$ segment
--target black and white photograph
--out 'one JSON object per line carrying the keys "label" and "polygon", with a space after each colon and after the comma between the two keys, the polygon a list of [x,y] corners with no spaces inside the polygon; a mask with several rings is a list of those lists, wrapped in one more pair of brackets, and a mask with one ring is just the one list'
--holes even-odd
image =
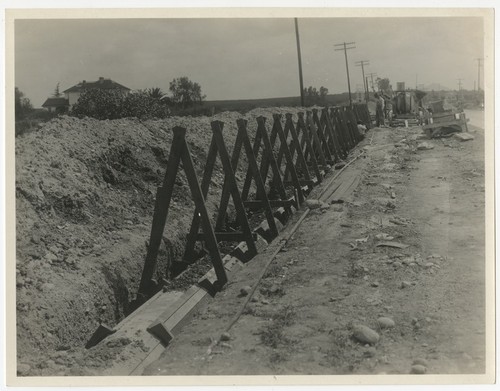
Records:
{"label": "black and white photograph", "polygon": [[290,9],[6,9],[6,235],[7,385],[132,385],[289,384],[490,384],[495,381],[494,102],[494,8],[344,9]]}

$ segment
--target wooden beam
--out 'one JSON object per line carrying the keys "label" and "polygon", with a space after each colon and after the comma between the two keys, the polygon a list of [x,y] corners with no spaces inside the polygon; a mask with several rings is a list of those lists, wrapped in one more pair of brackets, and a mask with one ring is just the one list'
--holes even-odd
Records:
{"label": "wooden beam", "polygon": [[247,120],[237,119],[238,133],[238,137],[241,138],[246,154],[249,167],[247,171],[251,174],[255,181],[258,193],[262,194],[262,198],[259,201],[264,210],[268,224],[270,228],[272,237],[276,237],[278,234],[278,230],[274,220],[270,202],[265,191],[265,184],[264,180],[261,176],[257,162],[251,146],[247,131]]}
{"label": "wooden beam", "polygon": [[147,253],[141,277],[138,293],[146,297],[150,295],[150,283],[156,269],[158,252],[160,247],[167,218],[169,208],[182,151],[182,145],[185,141],[185,129],[179,128],[174,128],[173,132],[174,136],[172,142],[166,170],[162,186],[157,189],[153,219],[151,230],[150,238],[147,249]]}
{"label": "wooden beam", "polygon": [[[196,207],[196,216],[201,219],[202,230],[205,235],[205,243],[209,250],[210,251],[211,261],[217,276],[217,280],[213,287],[217,290],[220,290],[227,283],[227,276],[222,261],[214,231],[210,219],[208,212],[205,205],[205,195],[208,191],[208,186],[205,182],[205,188],[203,189],[200,187],[187,143],[184,143],[182,157],[183,162],[186,175]],[[210,172],[210,179],[213,168],[213,163],[208,171]],[[198,228],[196,228],[196,235],[198,232]]]}
{"label": "wooden beam", "polygon": [[[239,231],[240,232],[215,232],[215,235],[218,242],[222,241],[231,242],[239,242],[246,239],[246,238],[243,232]],[[197,241],[201,241],[205,240],[205,235],[202,233],[198,233],[197,236]],[[256,240],[256,235],[252,233],[251,234],[253,240]]]}

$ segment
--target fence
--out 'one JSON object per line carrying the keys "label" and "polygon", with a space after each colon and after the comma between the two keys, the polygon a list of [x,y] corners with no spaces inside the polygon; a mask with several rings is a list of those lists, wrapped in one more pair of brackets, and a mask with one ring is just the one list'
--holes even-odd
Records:
{"label": "fence", "polygon": [[[294,123],[292,114],[273,114],[271,132],[267,131],[265,117],[257,117],[257,132],[252,143],[247,130],[248,122],[242,119],[237,120],[237,137],[230,157],[224,139],[224,122],[216,121],[211,123],[212,137],[201,183],[197,177],[188,145],[185,139],[186,129],[177,126],[173,130],[174,137],[162,186],[157,189],[155,207],[149,242],[138,293],[146,299],[162,288],[153,279],[157,264],[157,258],[167,218],[177,173],[182,163],[195,205],[191,226],[187,238],[183,262],[191,264],[200,259],[200,252],[196,250],[196,243],[203,243],[212,263],[217,278],[213,283],[205,279],[198,284],[214,296],[227,282],[227,276],[222,259],[219,242],[240,242],[231,254],[245,263],[258,253],[259,235],[270,243],[278,234],[277,225],[280,219],[283,224],[294,208],[298,209],[311,189],[322,181],[324,176],[334,164],[346,158],[348,153],[363,137],[358,131],[358,123],[371,127],[370,115],[365,104],[348,107],[333,107],[299,113]],[[213,225],[205,204],[217,158],[219,158],[224,172],[224,183],[216,218]],[[251,230],[247,213],[260,209],[265,217],[265,229]],[[248,167],[243,185],[240,190],[235,175],[242,153],[246,156]],[[234,205],[238,227],[236,231],[225,226],[227,210],[231,198]],[[248,197],[253,184],[255,191],[254,200]]]}

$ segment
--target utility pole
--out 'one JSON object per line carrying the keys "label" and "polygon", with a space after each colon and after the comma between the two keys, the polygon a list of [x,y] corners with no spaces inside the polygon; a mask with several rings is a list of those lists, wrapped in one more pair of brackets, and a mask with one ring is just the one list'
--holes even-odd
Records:
{"label": "utility pole", "polygon": [[416,74],[416,78],[415,81],[416,79],[415,87],[416,85],[415,89],[418,90],[418,74]]}
{"label": "utility pole", "polygon": [[334,49],[336,51],[341,51],[343,50],[345,55],[346,69],[347,74],[348,88],[349,96],[350,106],[352,106],[352,100],[350,84],[350,80],[347,55],[347,50],[353,49],[356,47],[354,46],[349,46],[355,44],[355,42],[350,42],[348,43],[344,42],[341,44],[337,44],[333,46],[339,47],[343,47],[342,48]]}
{"label": "utility pole", "polygon": [[365,64],[367,66],[369,65],[369,61],[367,60],[356,61],[356,66],[361,66],[363,79],[363,83],[365,91],[365,98],[366,102],[368,101],[367,94],[368,90],[368,86],[366,82],[365,84],[365,77],[364,68]]}
{"label": "utility pole", "polygon": [[300,94],[301,100],[301,106],[303,107],[305,106],[304,95],[303,79],[302,70],[301,55],[300,42],[298,24],[298,19],[294,17],[295,23],[296,40],[297,46],[298,63],[299,73]]}
{"label": "utility pole", "polygon": [[478,70],[477,87],[478,93],[481,90],[480,85],[480,69],[483,64],[482,63],[483,59],[481,58],[477,58],[474,60],[478,62]]}
{"label": "utility pole", "polygon": [[369,97],[368,81],[368,77],[366,77],[366,102],[368,105]]}
{"label": "utility pole", "polygon": [[457,97],[459,100],[460,103],[462,99],[461,89],[462,91],[462,80],[464,80],[460,78],[456,79],[458,80],[458,92]]}
{"label": "utility pole", "polygon": [[374,82],[373,77],[378,75],[375,73],[370,73],[366,75],[369,76],[371,79],[371,87],[373,91],[375,91],[374,84]]}

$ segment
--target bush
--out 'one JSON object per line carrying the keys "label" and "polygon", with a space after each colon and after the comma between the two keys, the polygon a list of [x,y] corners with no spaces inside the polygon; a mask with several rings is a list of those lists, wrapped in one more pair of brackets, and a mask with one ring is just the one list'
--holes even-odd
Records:
{"label": "bush", "polygon": [[87,116],[102,120],[107,119],[113,119],[122,118],[124,95],[119,89],[111,89],[107,90],[101,89],[89,89],[82,92],[77,102],[73,107],[70,114],[76,116]]}
{"label": "bush", "polygon": [[58,114],[54,112],[49,112],[43,109],[34,109],[26,115],[24,119],[18,120],[15,121],[15,137],[35,131],[41,128],[42,124],[58,116]]}
{"label": "bush", "polygon": [[125,117],[150,118],[166,118],[170,113],[169,108],[160,99],[153,97],[146,91],[140,91],[138,92],[127,95],[123,102],[122,109],[122,116]]}
{"label": "bush", "polygon": [[33,110],[33,107],[29,99],[25,96],[23,92],[18,89],[18,87],[15,87],[15,120],[17,121],[25,119]]}
{"label": "bush", "polygon": [[80,96],[79,99],[72,109],[70,115],[77,116],[87,116],[102,120],[107,119],[115,119],[128,117],[147,118],[165,118],[170,114],[170,110],[162,100],[152,96],[146,91],[139,91],[125,95],[121,90],[117,89],[105,90],[99,89],[85,90]]}
{"label": "bush", "polygon": [[27,119],[23,119],[15,122],[15,137],[16,137],[32,132],[37,129],[39,124],[38,121],[35,121]]}

